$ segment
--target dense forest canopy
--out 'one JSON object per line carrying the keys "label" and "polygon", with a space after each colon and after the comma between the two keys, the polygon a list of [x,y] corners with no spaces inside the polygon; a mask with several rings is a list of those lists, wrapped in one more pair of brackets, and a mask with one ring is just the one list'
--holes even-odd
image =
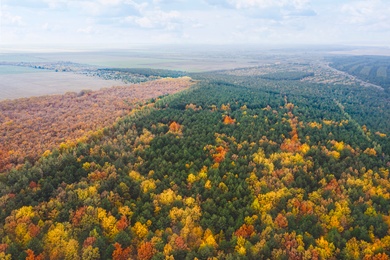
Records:
{"label": "dense forest canopy", "polygon": [[190,75],[197,83],[188,89],[178,93],[153,99],[113,124],[99,130],[70,147],[64,146],[53,149],[35,161],[3,173],[0,177],[0,258],[27,259],[193,259],[354,259],[387,259],[390,255],[390,183],[389,179],[390,159],[390,110],[389,96],[380,89],[338,84],[321,84],[304,81],[305,73],[296,78],[273,75],[272,79],[257,74],[242,76],[226,71]]}

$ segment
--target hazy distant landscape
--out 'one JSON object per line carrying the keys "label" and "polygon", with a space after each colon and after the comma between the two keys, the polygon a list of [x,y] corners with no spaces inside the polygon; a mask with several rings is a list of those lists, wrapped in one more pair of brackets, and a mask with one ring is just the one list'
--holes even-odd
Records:
{"label": "hazy distant landscape", "polygon": [[[285,49],[278,47],[235,46],[166,46],[161,48],[151,47],[142,49],[126,50],[99,51],[87,52],[83,51],[75,52],[49,53],[42,52],[38,53],[4,53],[0,55],[0,100],[51,94],[58,94],[86,89],[97,90],[101,88],[130,83],[132,81],[125,81],[121,78],[115,79],[111,76],[105,77],[97,73],[91,73],[91,71],[108,68],[112,69],[137,68],[165,69],[183,71],[187,73],[196,73],[208,71],[218,71],[254,67],[266,67],[268,71],[275,64],[307,63],[315,66],[324,61],[324,57],[339,52],[347,52],[364,53],[367,48],[357,47],[342,47],[338,46],[318,47],[312,47],[298,46]],[[377,53],[386,53],[385,49],[377,48]],[[25,85],[27,79],[29,84]],[[376,50],[372,48],[368,51]]]}
{"label": "hazy distant landscape", "polygon": [[[214,70],[221,70],[235,68],[252,66],[263,61],[258,61],[256,57],[244,57],[238,58],[229,53],[210,55],[211,51],[206,51],[201,55],[194,53],[185,54],[184,51],[191,51],[191,49],[184,49],[180,52],[175,51],[159,52],[155,49],[143,51],[80,52],[60,53],[8,53],[0,55],[0,100],[34,96],[65,93],[69,91],[77,92],[84,89],[97,90],[104,87],[109,87],[129,83],[119,80],[112,80],[94,75],[86,70],[91,70],[106,68],[145,68],[160,69],[183,70],[189,72],[196,72]],[[68,72],[63,72],[57,63],[73,63],[67,67]],[[42,67],[42,69],[37,69],[33,67]],[[27,79],[29,84],[25,84]]]}

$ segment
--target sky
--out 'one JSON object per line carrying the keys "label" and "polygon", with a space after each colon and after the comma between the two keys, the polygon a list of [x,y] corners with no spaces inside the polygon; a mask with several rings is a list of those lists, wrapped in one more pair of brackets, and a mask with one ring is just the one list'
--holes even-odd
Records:
{"label": "sky", "polygon": [[150,0],[146,1],[134,0],[0,0],[0,46],[84,46],[125,48],[134,45],[153,44],[288,44],[333,44],[390,46],[390,0],[214,0]]}

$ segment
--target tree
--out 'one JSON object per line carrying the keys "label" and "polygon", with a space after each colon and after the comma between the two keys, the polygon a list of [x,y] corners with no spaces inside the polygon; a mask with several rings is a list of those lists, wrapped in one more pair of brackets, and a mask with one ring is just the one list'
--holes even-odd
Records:
{"label": "tree", "polygon": [[122,249],[122,247],[119,243],[115,243],[114,245],[115,249],[112,254],[112,256],[113,260],[125,260],[129,259],[131,251],[129,247],[124,249]]}
{"label": "tree", "polygon": [[182,130],[183,126],[182,126],[176,122],[174,120],[169,126],[169,132],[170,132],[174,134],[182,134]]}
{"label": "tree", "polygon": [[156,251],[152,243],[150,242],[142,242],[139,247],[138,250],[138,259],[143,260],[147,260],[151,259],[156,252]]}
{"label": "tree", "polygon": [[288,227],[288,222],[286,217],[284,217],[280,212],[275,219],[275,223],[277,227],[282,228],[282,229]]}
{"label": "tree", "polygon": [[42,254],[36,255],[38,256],[35,256],[34,251],[33,251],[29,249],[27,250],[26,251],[27,255],[26,260],[42,260],[44,259]]}
{"label": "tree", "polygon": [[99,248],[98,248],[90,245],[84,248],[83,247],[82,254],[82,259],[85,260],[96,260],[100,259],[100,257]]}
{"label": "tree", "polygon": [[227,125],[235,124],[235,120],[230,117],[231,116],[225,115],[223,121],[224,124]]}

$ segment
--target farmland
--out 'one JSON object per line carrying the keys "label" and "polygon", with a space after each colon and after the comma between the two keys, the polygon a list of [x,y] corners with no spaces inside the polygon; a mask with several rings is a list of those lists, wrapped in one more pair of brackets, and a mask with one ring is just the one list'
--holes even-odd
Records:
{"label": "farmland", "polygon": [[67,92],[78,92],[84,89],[99,90],[97,89],[119,85],[123,85],[122,82],[111,80],[105,80],[95,77],[88,77],[88,76],[65,72],[56,72],[44,70],[39,70],[26,67],[4,66],[0,66],[0,100],[46,95],[59,94],[63,94]]}

